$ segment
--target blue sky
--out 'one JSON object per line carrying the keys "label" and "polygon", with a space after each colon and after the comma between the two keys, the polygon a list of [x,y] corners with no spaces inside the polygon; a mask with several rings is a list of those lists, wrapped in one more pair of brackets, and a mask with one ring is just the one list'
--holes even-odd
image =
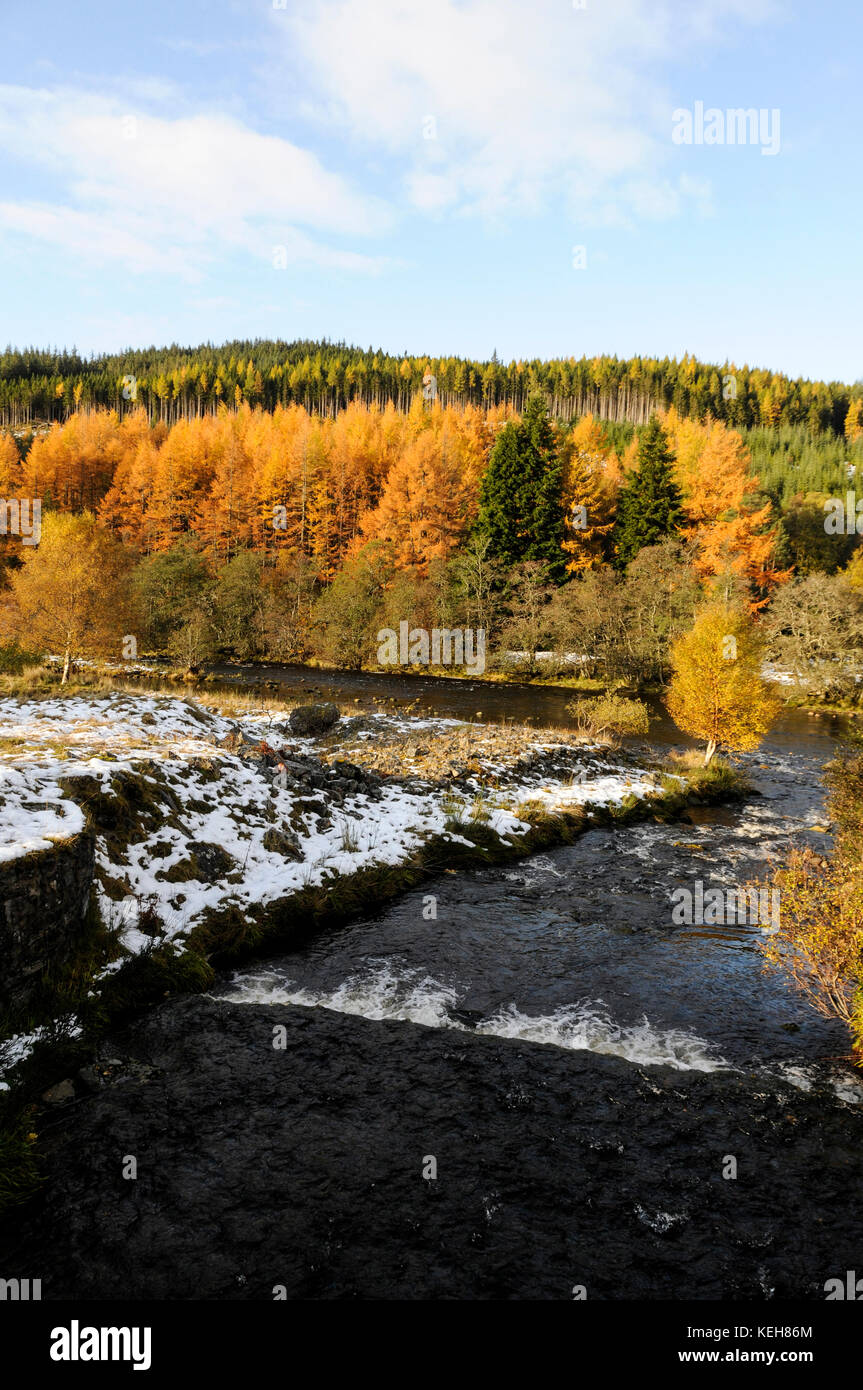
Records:
{"label": "blue sky", "polygon": [[[494,0],[255,0],[152,0],[143,9],[102,0],[0,1],[0,253],[3,265],[0,340],[99,349],[244,337],[327,337],[390,350],[502,358],[592,354],[696,356],[851,382],[863,378],[860,139],[863,122],[863,9],[856,0],[813,5],[795,0]],[[703,107],[779,110],[779,152],[764,155],[760,144],[676,144],[672,113]]]}

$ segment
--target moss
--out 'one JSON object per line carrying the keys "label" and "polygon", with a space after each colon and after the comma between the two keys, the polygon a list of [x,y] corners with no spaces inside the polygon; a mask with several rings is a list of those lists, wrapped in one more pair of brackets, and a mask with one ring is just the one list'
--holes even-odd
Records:
{"label": "moss", "polygon": [[96,877],[105,896],[113,902],[120,902],[130,894],[130,887],[124,879],[113,876],[102,870],[97,870]]}
{"label": "moss", "polygon": [[200,952],[170,943],[151,945],[132,957],[104,981],[101,988],[101,1002],[102,1026],[113,1025],[138,1010],[173,994],[200,993],[211,985],[215,977],[212,967]]}
{"label": "moss", "polygon": [[173,883],[180,883],[192,881],[201,881],[201,871],[194,856],[190,856],[172,865],[169,869],[157,871],[154,876],[158,880]]}
{"label": "moss", "polygon": [[113,861],[124,859],[128,844],[141,842],[166,825],[183,831],[176,814],[179,807],[175,794],[165,782],[151,780],[142,773],[120,769],[110,777],[110,791],[103,791],[101,780],[85,775],[60,779],[59,785],[64,795],[79,804],[93,830],[105,839],[109,857]]}
{"label": "moss", "polygon": [[159,880],[171,883],[179,883],[193,881],[210,883],[222,878],[235,869],[235,861],[221,846],[205,842],[191,841],[188,847],[190,852],[188,856],[166,870],[159,871],[156,876]]}

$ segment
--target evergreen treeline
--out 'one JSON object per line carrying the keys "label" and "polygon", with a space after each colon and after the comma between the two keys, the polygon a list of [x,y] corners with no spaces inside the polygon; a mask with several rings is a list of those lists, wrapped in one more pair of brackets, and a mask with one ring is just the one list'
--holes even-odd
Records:
{"label": "evergreen treeline", "polygon": [[215,345],[152,347],[84,358],[75,351],[7,348],[0,356],[0,425],[15,427],[66,419],[74,410],[100,407],[126,411],[142,405],[151,420],[171,423],[245,403],[268,410],[292,404],[331,417],[351,403],[408,408],[428,371],[436,377],[438,398],[445,405],[509,406],[521,413],[532,393],[542,394],[553,418],[566,421],[588,413],[607,421],[645,425],[654,411],[673,407],[679,415],[702,421],[711,416],[738,428],[804,427],[810,435],[841,438],[863,392],[863,383],[813,382],[743,365],[701,363],[688,354],[681,359],[591,357],[503,362],[494,354],[489,361],[393,354],[331,342],[254,340]]}

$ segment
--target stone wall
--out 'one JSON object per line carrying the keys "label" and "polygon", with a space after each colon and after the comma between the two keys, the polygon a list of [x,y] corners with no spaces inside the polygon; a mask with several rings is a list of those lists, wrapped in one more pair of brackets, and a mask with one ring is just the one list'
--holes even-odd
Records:
{"label": "stone wall", "polygon": [[94,868],[94,836],[85,832],[53,847],[0,863],[0,1006],[18,1008],[28,1005],[45,967],[72,954],[81,935],[87,915]]}

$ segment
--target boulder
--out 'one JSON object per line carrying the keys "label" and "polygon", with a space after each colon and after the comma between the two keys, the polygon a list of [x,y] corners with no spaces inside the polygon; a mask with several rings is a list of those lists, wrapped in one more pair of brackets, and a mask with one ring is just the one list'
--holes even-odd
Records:
{"label": "boulder", "polygon": [[219,844],[191,841],[188,848],[194,856],[201,871],[202,881],[214,881],[222,877],[234,867],[234,860]]}
{"label": "boulder", "polygon": [[263,848],[269,852],[280,854],[285,858],[298,861],[303,857],[297,839],[292,835],[276,828],[268,828],[263,837]]}
{"label": "boulder", "polygon": [[173,883],[187,882],[193,880],[205,883],[213,883],[225,877],[235,866],[233,858],[220,846],[214,843],[190,841],[188,845],[189,856],[175,864],[168,870],[157,872],[156,877],[160,880]]}
{"label": "boulder", "polygon": [[321,703],[299,706],[290,712],[289,723],[291,734],[301,737],[315,737],[327,732],[338,722],[340,715],[337,706],[329,701]]}
{"label": "boulder", "polygon": [[43,1093],[42,1099],[49,1104],[61,1104],[75,1098],[75,1088],[71,1079],[66,1079],[56,1084]]}

